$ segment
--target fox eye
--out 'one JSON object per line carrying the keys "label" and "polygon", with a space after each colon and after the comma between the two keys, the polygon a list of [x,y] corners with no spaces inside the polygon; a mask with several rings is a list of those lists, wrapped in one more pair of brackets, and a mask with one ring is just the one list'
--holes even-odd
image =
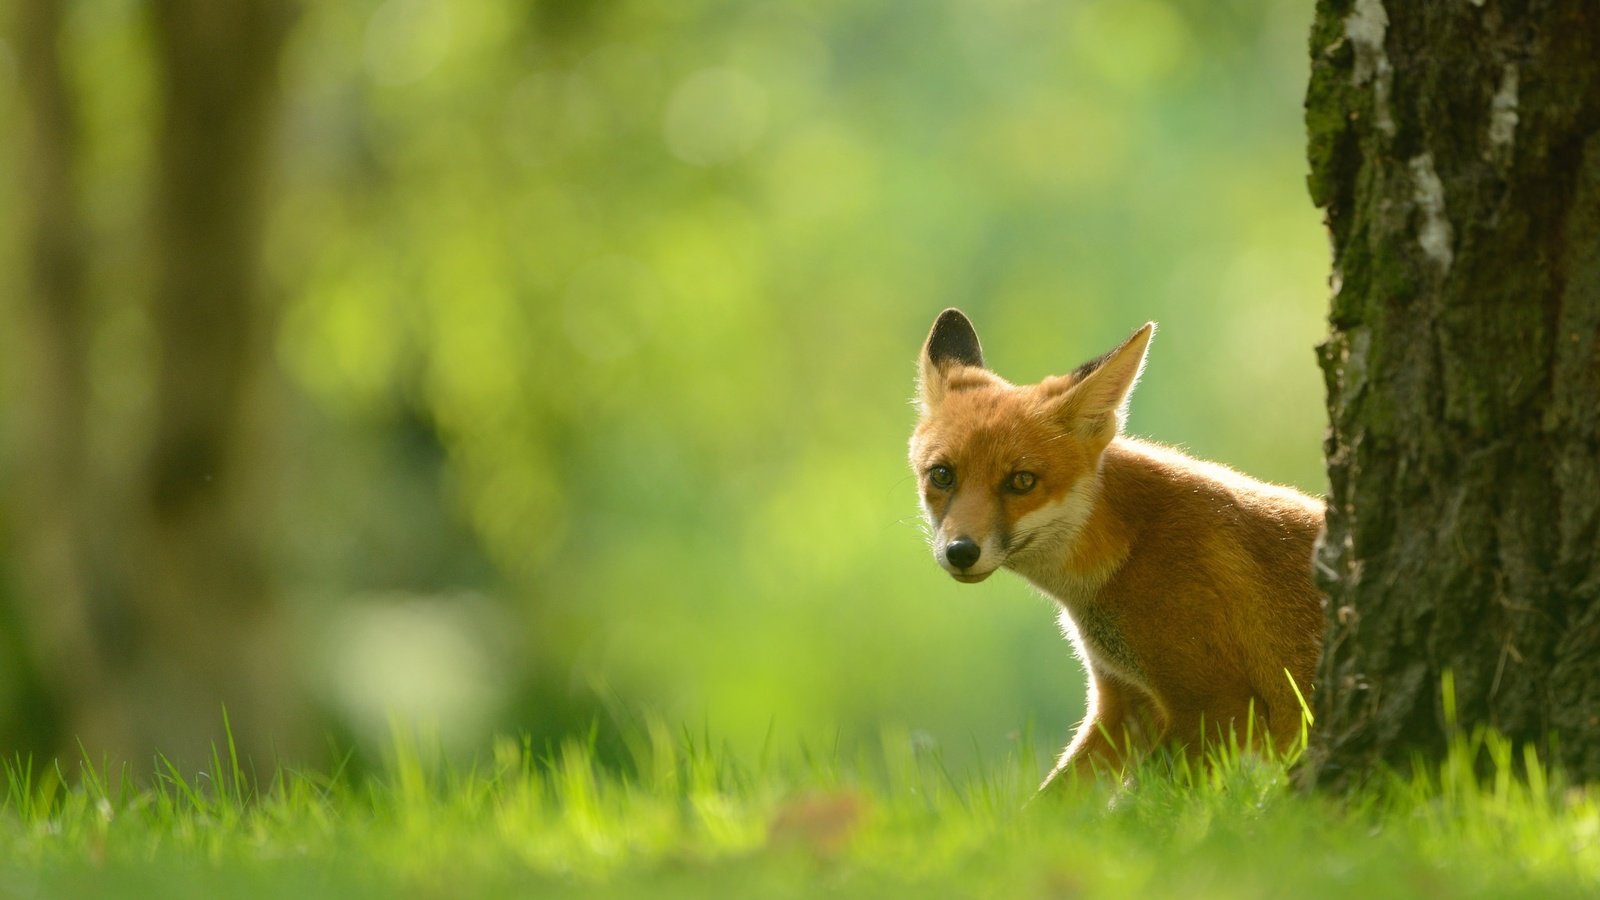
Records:
{"label": "fox eye", "polygon": [[1032,472],[1020,471],[1012,474],[1007,483],[1007,488],[1012,492],[1018,494],[1024,494],[1028,492],[1035,486],[1037,479]]}
{"label": "fox eye", "polygon": [[928,470],[928,478],[933,485],[942,489],[947,489],[954,485],[955,477],[954,472],[950,467],[943,465],[937,465]]}

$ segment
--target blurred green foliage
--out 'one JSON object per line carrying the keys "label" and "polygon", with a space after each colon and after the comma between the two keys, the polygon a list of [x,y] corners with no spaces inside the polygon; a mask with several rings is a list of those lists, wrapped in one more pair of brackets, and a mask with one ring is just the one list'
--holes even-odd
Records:
{"label": "blurred green foliage", "polygon": [[[1107,348],[1147,318],[1161,323],[1130,428],[1264,477],[1321,492],[1321,392],[1311,348],[1322,332],[1327,255],[1305,191],[1300,113],[1309,5],[1252,0],[892,0],[795,3],[722,0],[356,0],[305,4],[281,71],[288,98],[267,263],[283,308],[277,352],[286,378],[279,510],[279,578],[297,613],[307,687],[356,734],[384,735],[390,713],[434,718],[469,747],[495,728],[556,732],[578,727],[605,697],[750,746],[767,739],[875,740],[882,723],[918,730],[956,754],[998,752],[1031,720],[1045,743],[1063,741],[1082,710],[1081,678],[1047,603],[1014,578],[963,588],[929,559],[904,458],[916,351],[936,311],[957,304],[974,317],[996,370],[1019,382],[1067,369]],[[103,314],[95,330],[96,410],[137,427],[150,391],[128,362],[149,351],[143,310],[118,288],[139,277],[152,89],[142,3],[81,0],[69,27],[85,120],[85,176]],[[20,116],[11,53],[0,43],[0,125]],[[18,222],[0,211],[0,264],[18,270]],[[15,359],[22,350],[0,327],[0,351]],[[18,189],[7,181],[0,210],[15,209]]]}

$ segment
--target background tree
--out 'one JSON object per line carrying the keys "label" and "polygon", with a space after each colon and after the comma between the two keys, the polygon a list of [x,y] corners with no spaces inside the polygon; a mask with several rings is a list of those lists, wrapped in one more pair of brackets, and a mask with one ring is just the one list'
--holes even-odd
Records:
{"label": "background tree", "polygon": [[[21,479],[26,601],[16,615],[24,624],[54,727],[47,729],[68,751],[75,740],[114,759],[146,760],[156,748],[183,764],[202,762],[221,735],[223,705],[231,711],[238,747],[260,761],[297,749],[299,716],[267,559],[269,512],[260,455],[273,429],[264,391],[275,320],[260,278],[265,189],[279,108],[278,59],[291,18],[279,0],[159,0],[150,5],[158,123],[151,161],[149,246],[150,414],[146,427],[118,434],[92,413],[91,324],[111,300],[90,295],[86,274],[92,240],[81,210],[79,120],[63,33],[66,3],[28,0],[21,9],[19,64],[32,126],[29,158],[32,276],[27,311],[30,403]],[[128,466],[96,468],[91,447],[107,440],[134,447]]]}
{"label": "background tree", "polygon": [[1311,35],[1313,73],[1306,103],[1312,198],[1325,211],[1333,242],[1331,336],[1320,350],[1332,425],[1326,447],[1331,490],[1327,532],[1316,563],[1330,594],[1328,640],[1318,689],[1312,771],[1320,781],[1338,784],[1419,751],[1437,755],[1447,735],[1440,683],[1451,671],[1460,726],[1484,723],[1539,747],[1580,777],[1600,777],[1600,7],[1561,2],[1431,4],[1322,0]]}
{"label": "background tree", "polygon": [[84,235],[77,165],[81,128],[61,57],[63,6],[50,0],[26,0],[17,9],[17,58],[29,133],[21,167],[29,262],[24,304],[17,310],[29,377],[23,412],[25,441],[18,454],[26,460],[15,503],[30,527],[18,530],[24,590],[49,600],[9,612],[27,638],[17,642],[32,666],[12,668],[33,674],[27,696],[34,715],[28,743],[50,751],[63,730],[85,726],[76,715],[63,723],[63,711],[76,700],[85,705],[105,681],[96,649],[89,603],[101,568],[92,561],[92,513],[88,499],[87,424],[89,318]]}

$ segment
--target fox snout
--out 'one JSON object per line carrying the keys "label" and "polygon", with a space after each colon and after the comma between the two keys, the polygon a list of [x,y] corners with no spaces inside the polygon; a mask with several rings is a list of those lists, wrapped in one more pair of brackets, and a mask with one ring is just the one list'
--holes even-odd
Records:
{"label": "fox snout", "polygon": [[999,567],[1002,561],[998,549],[989,548],[969,535],[961,534],[951,537],[945,537],[942,531],[934,536],[933,547],[934,555],[942,567],[954,578],[965,583],[976,583],[985,579]]}
{"label": "fox snout", "polygon": [[971,539],[963,536],[958,537],[946,544],[944,551],[945,559],[956,568],[964,570],[972,567],[979,559],[981,555],[981,549],[977,543]]}

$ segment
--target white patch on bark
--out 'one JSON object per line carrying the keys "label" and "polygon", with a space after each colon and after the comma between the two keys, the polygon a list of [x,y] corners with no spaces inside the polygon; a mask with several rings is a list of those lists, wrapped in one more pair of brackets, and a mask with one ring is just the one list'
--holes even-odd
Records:
{"label": "white patch on bark", "polygon": [[1437,266],[1442,274],[1448,271],[1453,261],[1453,229],[1445,214],[1443,185],[1435,169],[1431,153],[1424,153],[1409,160],[1409,167],[1415,183],[1413,199],[1423,219],[1418,232],[1418,242],[1425,256]]}
{"label": "white patch on bark", "polygon": [[1354,9],[1345,21],[1345,33],[1354,48],[1355,66],[1352,81],[1357,86],[1372,82],[1374,95],[1375,125],[1382,134],[1393,137],[1395,129],[1389,106],[1393,77],[1393,69],[1387,57],[1384,44],[1389,21],[1382,0],[1356,0]]}
{"label": "white patch on bark", "polygon": [[1508,161],[1514,144],[1515,131],[1519,121],[1518,103],[1519,71],[1515,63],[1507,63],[1503,69],[1500,85],[1491,102],[1488,136],[1491,156],[1500,161]]}

